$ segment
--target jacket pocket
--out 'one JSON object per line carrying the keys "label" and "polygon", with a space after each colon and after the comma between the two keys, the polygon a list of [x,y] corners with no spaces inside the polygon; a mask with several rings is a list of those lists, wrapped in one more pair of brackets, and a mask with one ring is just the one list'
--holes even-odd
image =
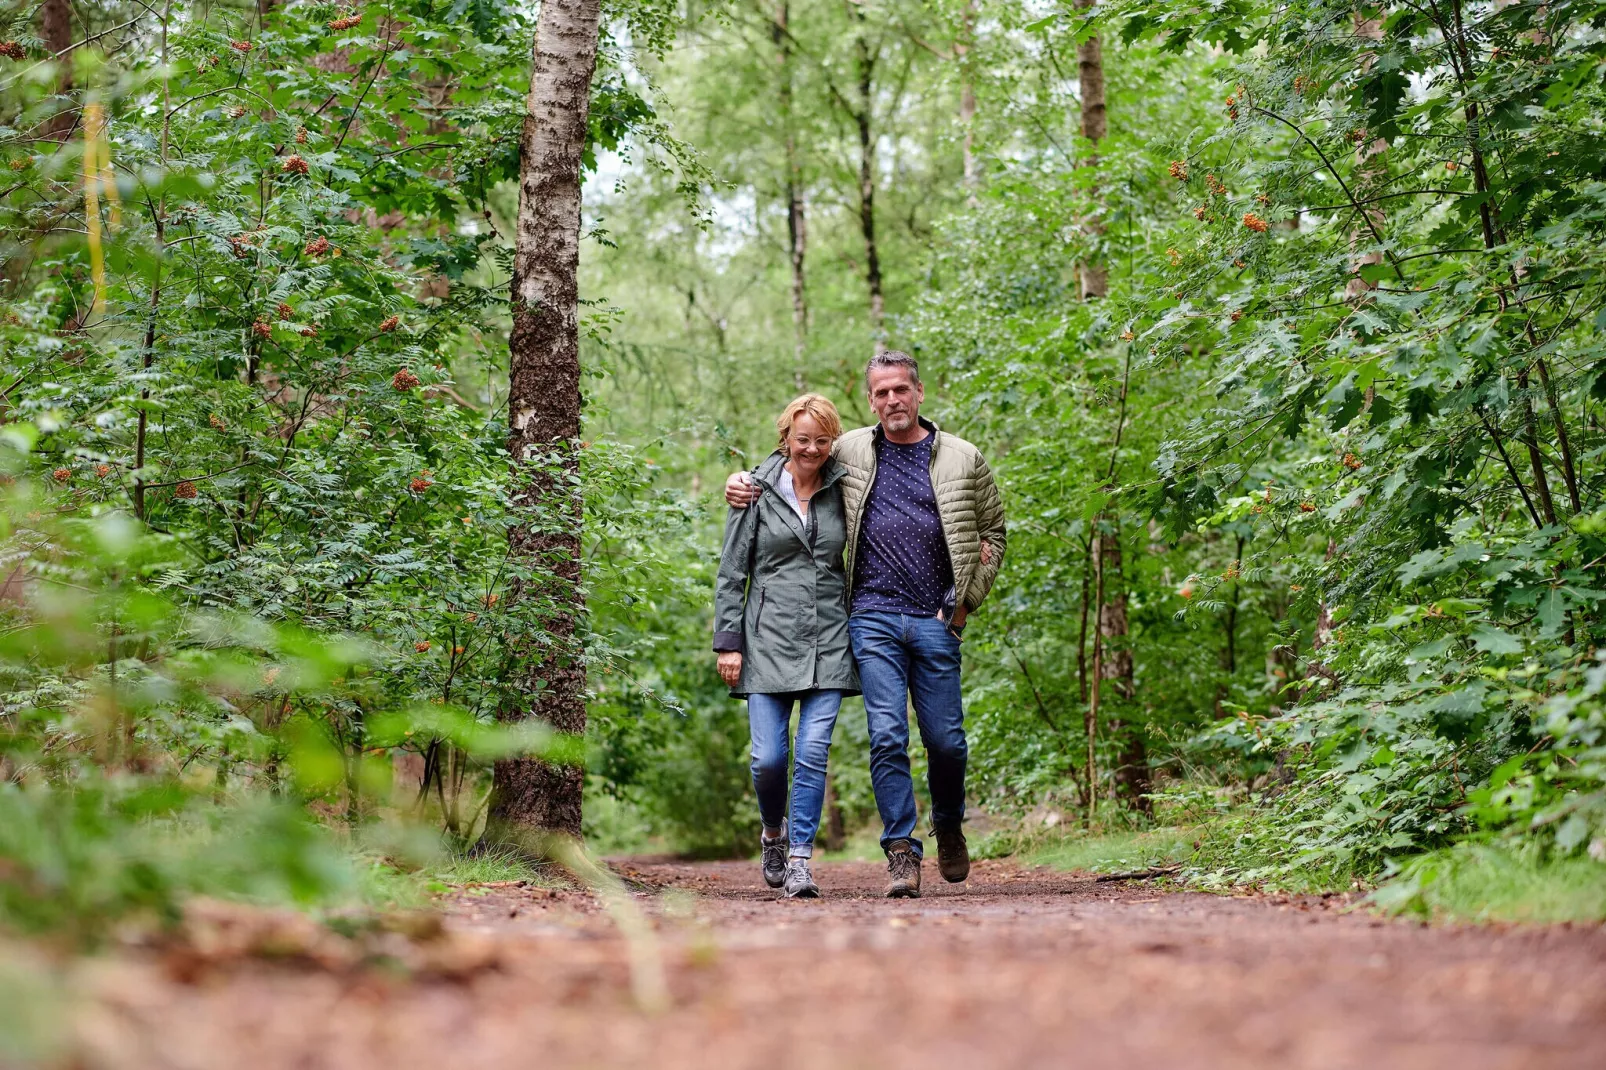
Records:
{"label": "jacket pocket", "polygon": [[753,628],[756,637],[759,630],[765,605],[767,594],[767,585],[761,585],[759,604],[755,613]]}

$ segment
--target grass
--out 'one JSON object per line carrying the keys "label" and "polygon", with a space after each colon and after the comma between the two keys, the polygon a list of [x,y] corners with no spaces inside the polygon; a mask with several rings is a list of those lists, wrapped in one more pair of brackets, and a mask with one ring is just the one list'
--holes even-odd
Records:
{"label": "grass", "polygon": [[1063,870],[1106,873],[1146,869],[1181,862],[1191,854],[1196,832],[1190,828],[1166,827],[1140,831],[1117,830],[1085,833],[1073,832],[1018,845],[1012,857],[1019,862],[1030,865],[1044,865]]}
{"label": "grass", "polygon": [[447,885],[486,884],[509,881],[526,881],[543,886],[556,887],[563,883],[554,877],[554,869],[550,866],[534,864],[514,850],[492,848],[479,853],[453,852],[443,861],[428,868],[427,873],[432,880]]}
{"label": "grass", "polygon": [[1586,857],[1548,857],[1537,848],[1465,843],[1406,861],[1399,874],[1372,894],[1371,902],[1389,911],[1416,913],[1449,921],[1548,923],[1571,921],[1606,921],[1606,865]]}

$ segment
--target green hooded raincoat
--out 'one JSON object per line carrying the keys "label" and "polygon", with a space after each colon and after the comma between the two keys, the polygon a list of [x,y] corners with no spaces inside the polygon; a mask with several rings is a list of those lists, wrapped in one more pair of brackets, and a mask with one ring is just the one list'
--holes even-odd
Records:
{"label": "green hooded raincoat", "polygon": [[833,458],[822,468],[822,484],[808,506],[814,531],[811,539],[803,521],[777,489],[786,458],[777,450],[751,474],[762,492],[752,507],[729,510],[715,594],[714,650],[743,652],[742,675],[730,693],[736,697],[834,688],[858,695],[859,684],[849,645],[846,579],[844,564],[847,530],[841,485],[842,467]]}

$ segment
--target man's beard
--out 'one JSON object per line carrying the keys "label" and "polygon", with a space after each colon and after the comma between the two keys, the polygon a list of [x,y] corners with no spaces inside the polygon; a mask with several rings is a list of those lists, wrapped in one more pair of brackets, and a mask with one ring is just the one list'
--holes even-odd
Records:
{"label": "man's beard", "polygon": [[913,417],[907,412],[888,413],[882,421],[888,430],[899,431],[904,430],[913,423]]}

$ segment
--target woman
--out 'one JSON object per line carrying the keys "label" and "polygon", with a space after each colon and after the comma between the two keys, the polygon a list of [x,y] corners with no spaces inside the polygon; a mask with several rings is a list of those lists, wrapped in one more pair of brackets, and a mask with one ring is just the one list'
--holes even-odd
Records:
{"label": "woman", "polygon": [[[752,746],[752,773],[762,821],[761,862],[764,881],[789,897],[816,898],[820,893],[808,866],[824,799],[826,770],[832,732],[843,696],[859,694],[859,685],[849,646],[843,553],[847,538],[839,466],[830,456],[842,424],[834,404],[818,394],[805,394],[792,401],[777,419],[780,447],[751,474],[761,493],[751,508],[729,510],[716,590],[714,647],[719,671],[734,697],[747,698]],[[787,813],[788,729],[794,703],[799,709],[789,821]]]}

